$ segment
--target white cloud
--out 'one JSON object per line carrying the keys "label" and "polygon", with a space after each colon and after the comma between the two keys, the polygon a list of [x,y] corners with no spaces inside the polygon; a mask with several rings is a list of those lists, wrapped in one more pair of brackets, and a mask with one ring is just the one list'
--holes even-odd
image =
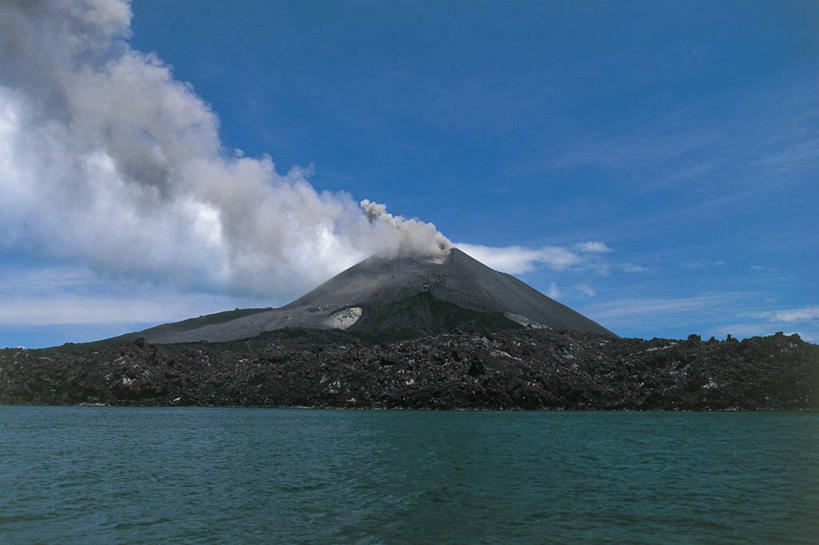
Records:
{"label": "white cloud", "polygon": [[628,263],[623,263],[620,267],[624,272],[631,273],[642,273],[649,272],[649,268],[639,265],[626,262]]}
{"label": "white cloud", "polygon": [[549,245],[540,247],[527,247],[516,245],[497,247],[457,242],[455,246],[492,268],[512,274],[519,274],[529,272],[541,266],[556,271],[561,271],[573,268],[593,273],[600,276],[608,276],[614,268],[628,272],[647,272],[646,268],[628,263],[624,264],[613,264],[603,255],[614,251],[603,242],[589,241],[575,244],[570,247]]}
{"label": "white cloud", "polygon": [[742,339],[747,337],[771,335],[781,330],[785,335],[798,334],[803,340],[811,343],[815,343],[819,342],[819,330],[801,327],[795,329],[791,326],[778,325],[767,322],[761,323],[735,323],[710,329],[706,334],[718,337],[725,337],[729,334],[736,338]]}
{"label": "white cloud", "polygon": [[721,260],[698,259],[693,261],[682,263],[682,266],[691,270],[695,270],[704,268],[715,267],[720,267],[725,265],[725,261]]}
{"label": "white cloud", "polygon": [[15,326],[43,326],[73,324],[116,324],[157,323],[188,318],[193,316],[241,307],[262,307],[271,305],[267,299],[181,291],[148,283],[119,278],[102,277],[87,268],[61,266],[48,269],[31,269],[0,266],[0,325]]}
{"label": "white cloud", "polygon": [[704,295],[686,298],[654,298],[614,300],[594,305],[594,315],[602,319],[610,319],[634,317],[645,317],[652,319],[657,316],[688,312],[696,312],[725,302],[725,297],[718,295]]}
{"label": "white cloud", "polygon": [[599,302],[585,306],[582,310],[587,315],[616,331],[625,328],[640,331],[642,335],[651,336],[660,323],[664,330],[678,330],[683,337],[692,331],[720,337],[730,334],[739,338],[760,335],[769,335],[778,331],[801,334],[802,338],[811,342],[816,339],[819,316],[819,306],[809,306],[785,309],[758,310],[762,298],[758,292],[729,292],[707,293],[689,297],[655,298],[625,298]]}
{"label": "white cloud", "polygon": [[555,282],[551,282],[547,294],[550,298],[555,299],[559,299],[562,295],[562,294],[557,285]]}
{"label": "white cloud", "polygon": [[736,338],[743,338],[748,337],[769,335],[773,332],[769,324],[749,323],[734,323],[709,329],[706,333],[706,336],[725,337],[729,334]]}
{"label": "white cloud", "polygon": [[0,246],[49,258],[79,260],[101,270],[187,287],[203,287],[233,293],[295,295],[379,250],[433,253],[449,242],[430,224],[391,215],[374,203],[364,202],[367,214],[349,194],[318,192],[308,182],[308,172],[299,168],[280,174],[269,156],[249,157],[226,152],[219,137],[217,116],[189,85],[174,78],[171,68],[155,56],[134,50],[129,45],[131,10],[124,0],[67,0],[40,4],[30,9],[22,2],[0,2],[0,195]]}
{"label": "white cloud", "polygon": [[806,341],[815,344],[819,344],[819,329],[812,329],[807,330],[803,330],[799,333],[801,338]]}
{"label": "white cloud", "polygon": [[588,241],[586,242],[579,243],[574,246],[578,251],[586,253],[606,253],[614,251],[603,242],[597,241]]}
{"label": "white cloud", "polygon": [[783,310],[775,312],[773,316],[773,320],[788,322],[788,323],[815,320],[819,319],[819,306],[813,306],[811,307],[805,307]]}
{"label": "white cloud", "polygon": [[[732,190],[728,196],[735,204],[737,199],[750,194],[769,193],[773,187],[804,183],[804,173],[815,172],[819,163],[819,142],[815,131],[809,129],[816,118],[815,95],[816,77],[810,76],[797,81],[790,80],[756,94],[750,94],[730,107],[725,123],[708,123],[714,113],[705,108],[683,107],[639,126],[629,126],[626,132],[601,136],[587,134],[565,141],[563,147],[550,147],[547,155],[536,156],[510,169],[514,173],[542,172],[582,165],[595,165],[608,172],[642,172],[639,181],[632,176],[626,177],[634,190],[653,190],[672,187],[686,187],[697,190],[701,200],[708,201],[725,197],[725,180],[730,177]],[[669,222],[675,219],[663,214],[657,216],[657,221]],[[778,96],[780,100],[772,101],[770,96]]]}
{"label": "white cloud", "polygon": [[819,306],[807,306],[803,307],[765,311],[752,314],[753,317],[766,319],[772,322],[782,322],[787,323],[802,322],[806,322],[815,320],[819,320]]}
{"label": "white cloud", "polygon": [[591,287],[585,284],[579,284],[576,286],[578,291],[589,297],[592,297],[596,295],[596,291]]}
{"label": "white cloud", "polygon": [[140,297],[61,296],[55,297],[17,297],[5,300],[0,308],[0,325],[19,326],[33,326],[79,324],[110,324],[155,323],[180,320],[195,316],[238,307],[240,305],[231,305],[231,298],[224,296],[204,296],[200,293],[187,295],[162,293],[149,298]]}
{"label": "white cloud", "polygon": [[542,265],[554,270],[563,270],[579,264],[583,261],[579,255],[565,248],[557,246],[545,246],[538,248],[527,248],[518,246],[495,247],[462,243],[458,243],[454,245],[474,258],[492,268],[512,274],[524,273],[533,270],[537,265]]}
{"label": "white cloud", "polygon": [[64,292],[84,288],[97,282],[96,275],[89,269],[81,267],[71,267],[62,265],[46,268],[37,269],[14,267],[0,266],[0,296],[4,301],[11,297],[23,294],[35,294],[44,295]]}

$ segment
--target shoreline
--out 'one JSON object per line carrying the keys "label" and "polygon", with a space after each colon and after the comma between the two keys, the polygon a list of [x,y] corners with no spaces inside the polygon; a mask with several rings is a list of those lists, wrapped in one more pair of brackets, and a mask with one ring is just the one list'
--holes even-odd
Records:
{"label": "shoreline", "polygon": [[613,339],[589,334],[526,329],[477,334],[447,334],[419,339],[367,344],[352,337],[325,343],[312,332],[308,342],[291,331],[278,338],[250,339],[228,343],[149,344],[140,339],[126,343],[73,345],[37,350],[0,349],[0,404],[24,405],[183,407],[248,407],[338,409],[471,410],[665,410],[670,411],[819,410],[819,346],[804,342],[797,336],[773,335],[742,340],[704,341],[693,335],[686,340],[652,339]]}
{"label": "shoreline", "polygon": [[374,407],[310,406],[226,405],[196,405],[120,404],[90,403],[85,402],[73,404],[50,404],[22,403],[0,404],[0,408],[24,407],[31,408],[54,408],[59,407],[133,409],[244,409],[308,411],[343,411],[362,412],[367,411],[426,412],[431,413],[464,412],[530,413],[638,413],[800,413],[819,414],[819,408],[758,408],[754,409],[742,408],[665,409],[661,408],[649,409],[616,409],[594,408],[581,409],[548,407],[535,409],[515,408],[454,408]]}

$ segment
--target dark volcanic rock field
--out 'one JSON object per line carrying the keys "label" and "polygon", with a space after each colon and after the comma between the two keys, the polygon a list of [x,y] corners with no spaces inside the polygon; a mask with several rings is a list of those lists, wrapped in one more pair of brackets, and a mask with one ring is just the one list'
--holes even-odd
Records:
{"label": "dark volcanic rock field", "polygon": [[381,344],[365,342],[346,333],[286,330],[245,341],[156,345],[139,340],[117,344],[71,345],[40,350],[0,349],[0,404],[215,405],[355,407],[361,408],[600,409],[819,409],[819,347],[783,334],[742,340],[702,341],[695,335],[684,341],[660,339],[622,339],[547,330],[521,329],[482,334],[451,334]]}

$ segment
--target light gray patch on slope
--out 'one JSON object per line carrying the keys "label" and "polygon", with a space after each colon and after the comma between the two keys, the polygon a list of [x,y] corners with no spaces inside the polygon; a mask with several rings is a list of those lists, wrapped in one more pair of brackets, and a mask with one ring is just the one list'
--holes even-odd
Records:
{"label": "light gray patch on slope", "polygon": [[544,327],[594,333],[613,336],[610,331],[566,306],[551,299],[513,276],[493,270],[459,250],[453,248],[444,262],[416,257],[388,258],[373,256],[346,270],[284,307],[186,331],[174,331],[157,328],[145,336],[151,342],[168,343],[204,340],[214,342],[251,337],[267,331],[289,327],[327,329],[333,322],[331,315],[351,307],[371,306],[376,307],[407,298],[423,291],[429,292],[435,297],[467,309],[485,312],[500,312],[510,316],[522,317],[530,324]]}
{"label": "light gray patch on slope", "polygon": [[332,329],[339,329],[346,330],[357,322],[363,314],[363,310],[359,307],[352,307],[333,313],[325,322],[326,326]]}
{"label": "light gray patch on slope", "polygon": [[534,321],[523,315],[509,312],[503,314],[509,319],[518,324],[538,329],[549,327],[536,321]]}

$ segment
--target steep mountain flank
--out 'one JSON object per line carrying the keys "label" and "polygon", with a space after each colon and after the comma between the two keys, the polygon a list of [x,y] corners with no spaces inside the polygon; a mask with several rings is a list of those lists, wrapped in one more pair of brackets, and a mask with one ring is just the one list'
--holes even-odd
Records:
{"label": "steep mountain flank", "polygon": [[121,337],[116,340],[127,340],[141,337],[152,343],[205,342],[221,342],[257,336],[265,332],[287,328],[349,329],[360,335],[389,339],[418,337],[431,334],[458,331],[495,330],[525,326],[592,333],[614,337],[610,331],[575,311],[549,298],[511,275],[495,271],[457,249],[453,249],[445,256],[435,258],[414,256],[393,258],[373,256],[344,271],[286,306],[276,309],[237,310],[161,326]]}

